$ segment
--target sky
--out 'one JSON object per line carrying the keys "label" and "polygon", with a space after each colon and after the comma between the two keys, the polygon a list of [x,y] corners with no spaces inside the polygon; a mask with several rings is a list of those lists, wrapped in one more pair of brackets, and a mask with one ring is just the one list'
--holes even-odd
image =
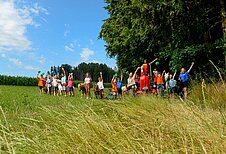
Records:
{"label": "sky", "polygon": [[18,76],[26,76],[35,77],[38,71],[47,72],[51,66],[59,66],[62,64],[69,64],[73,66],[76,66],[82,62],[90,62],[105,63],[110,67],[114,68],[116,64],[115,59],[108,58],[105,51],[105,42],[98,37],[104,19],[108,18],[107,11],[103,8],[105,5],[104,0],[26,0],[0,0],[0,74]]}

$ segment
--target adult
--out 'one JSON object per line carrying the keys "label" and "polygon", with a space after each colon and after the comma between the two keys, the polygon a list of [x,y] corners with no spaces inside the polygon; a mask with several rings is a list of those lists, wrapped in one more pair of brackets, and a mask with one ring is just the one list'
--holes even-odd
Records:
{"label": "adult", "polygon": [[193,61],[189,69],[188,70],[187,72],[185,68],[183,68],[182,67],[181,72],[179,76],[180,83],[182,91],[183,93],[184,91],[184,98],[187,99],[188,90],[188,86],[189,74],[194,64],[194,63]]}

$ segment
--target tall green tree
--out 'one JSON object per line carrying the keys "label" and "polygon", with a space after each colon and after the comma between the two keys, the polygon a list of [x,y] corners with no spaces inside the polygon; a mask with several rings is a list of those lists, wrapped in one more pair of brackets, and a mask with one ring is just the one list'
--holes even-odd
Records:
{"label": "tall green tree", "polygon": [[194,60],[198,61],[199,70],[202,71],[208,67],[208,60],[210,59],[222,67],[224,63],[224,51],[222,47],[218,48],[217,42],[223,37],[222,18],[222,0],[157,0],[105,0],[106,4],[105,8],[108,12],[110,16],[104,22],[99,37],[106,41],[106,48],[107,54],[111,57],[116,57],[118,65],[121,68],[129,71],[134,70],[137,66],[141,65],[144,59],[152,59],[155,57],[159,57],[165,67],[170,68],[179,68],[183,66],[188,66]]}

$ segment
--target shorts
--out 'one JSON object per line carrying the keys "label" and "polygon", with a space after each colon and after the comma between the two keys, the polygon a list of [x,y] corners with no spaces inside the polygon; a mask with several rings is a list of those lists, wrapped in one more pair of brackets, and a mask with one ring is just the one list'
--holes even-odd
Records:
{"label": "shorts", "polygon": [[58,91],[58,87],[54,87],[54,91]]}
{"label": "shorts", "polygon": [[133,86],[136,86],[136,84],[135,84],[128,86],[127,89],[128,90],[132,89]]}
{"label": "shorts", "polygon": [[43,89],[43,86],[39,86],[40,90]]}
{"label": "shorts", "polygon": [[184,88],[188,88],[188,81],[186,82],[181,82],[181,88],[183,89]]}
{"label": "shorts", "polygon": [[157,84],[157,89],[161,89],[160,88],[164,89],[164,85],[160,84]]}
{"label": "shorts", "polygon": [[169,94],[175,93],[176,91],[176,87],[170,87],[169,90]]}
{"label": "shorts", "polygon": [[63,86],[62,85],[61,90],[65,91],[67,89],[65,88],[67,87]]}
{"label": "shorts", "polygon": [[118,94],[122,95],[120,94],[122,94],[122,89],[121,88],[117,88],[118,92]]}
{"label": "shorts", "polygon": [[72,92],[73,91],[73,87],[67,87],[69,88],[69,92]]}

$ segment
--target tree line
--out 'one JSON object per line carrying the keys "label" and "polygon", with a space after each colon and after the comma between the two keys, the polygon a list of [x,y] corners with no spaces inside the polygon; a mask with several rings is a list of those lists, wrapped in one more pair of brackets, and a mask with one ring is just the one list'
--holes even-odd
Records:
{"label": "tree line", "polygon": [[156,1],[150,0],[123,0],[119,1],[115,0],[105,0],[106,4],[105,8],[109,14],[109,18],[105,19],[100,32],[99,37],[106,41],[106,52],[111,57],[116,57],[119,68],[129,71],[135,70],[136,67],[141,65],[144,59],[153,59],[154,57],[158,57],[161,63],[160,68],[168,70],[179,69],[182,67],[188,67],[192,61],[196,61],[195,71],[210,73],[209,69],[211,65],[208,60],[211,60],[223,70],[225,70],[226,60],[226,38],[226,15],[225,11],[226,5],[224,0],[160,0]]}
{"label": "tree line", "polygon": [[22,86],[37,86],[37,79],[32,77],[26,77],[14,76],[0,75],[0,85],[7,85]]}
{"label": "tree line", "polygon": [[49,71],[46,73],[52,75],[56,75],[61,76],[62,70],[62,68],[64,68],[68,77],[69,73],[73,73],[73,76],[75,80],[83,81],[85,77],[85,75],[88,71],[90,73],[93,80],[93,81],[97,81],[98,77],[99,77],[99,73],[102,72],[103,76],[104,82],[109,83],[111,82],[112,77],[115,73],[115,70],[114,70],[106,65],[107,64],[91,63],[84,63],[84,62],[75,67],[70,66],[72,65],[67,64],[63,64],[60,66],[51,66],[50,71]]}
{"label": "tree line", "polygon": [[[94,82],[97,82],[97,80],[99,76],[99,72],[102,72],[103,74],[103,78],[105,83],[110,83],[113,75],[115,74],[115,71],[111,68],[106,65],[107,64],[89,63],[82,63],[75,67],[70,66],[72,65],[67,64],[63,64],[60,66],[51,66],[50,70],[46,73],[45,72],[44,77],[47,75],[59,75],[60,78],[61,76],[62,70],[62,66],[65,70],[68,77],[69,73],[73,73],[74,79],[74,80],[78,80],[77,81],[75,85],[77,85],[77,82],[81,82],[84,81],[85,76],[86,72],[89,72],[91,75]],[[35,77],[28,77],[14,76],[0,75],[0,85],[6,85],[25,86],[37,86],[38,81],[37,80]]]}

